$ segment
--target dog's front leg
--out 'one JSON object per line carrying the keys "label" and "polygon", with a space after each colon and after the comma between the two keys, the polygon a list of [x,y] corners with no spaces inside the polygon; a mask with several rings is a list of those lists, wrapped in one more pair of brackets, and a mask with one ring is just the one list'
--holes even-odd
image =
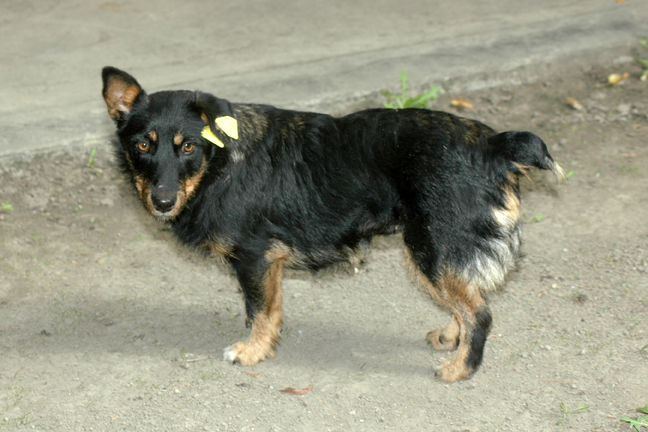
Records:
{"label": "dog's front leg", "polygon": [[277,253],[276,249],[271,249],[261,257],[242,254],[233,262],[242,288],[246,307],[247,319],[252,328],[250,337],[226,348],[224,352],[224,360],[248,366],[253,365],[267,358],[274,357],[282,321],[282,295],[281,284],[283,267],[289,256],[288,253]]}

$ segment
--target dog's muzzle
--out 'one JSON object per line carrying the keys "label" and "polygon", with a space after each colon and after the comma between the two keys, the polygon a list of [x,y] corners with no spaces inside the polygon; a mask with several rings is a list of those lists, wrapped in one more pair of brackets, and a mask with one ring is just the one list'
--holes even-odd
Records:
{"label": "dog's muzzle", "polygon": [[177,198],[177,191],[169,188],[162,185],[159,185],[151,190],[151,201],[153,205],[154,209],[161,213],[166,213],[172,210],[176,204]]}

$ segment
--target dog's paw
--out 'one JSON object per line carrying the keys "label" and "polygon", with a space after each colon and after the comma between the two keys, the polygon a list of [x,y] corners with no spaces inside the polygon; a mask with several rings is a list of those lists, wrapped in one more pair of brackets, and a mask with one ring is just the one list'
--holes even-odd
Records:
{"label": "dog's paw", "polygon": [[272,347],[266,346],[265,347],[257,343],[253,343],[248,340],[245,340],[230,346],[224,349],[223,360],[234,364],[238,363],[245,366],[252,366],[265,359],[275,357],[275,351]]}
{"label": "dog's paw", "polygon": [[223,360],[233,364],[237,363],[236,362],[236,356],[232,350],[233,346],[229,346],[224,349],[223,354]]}
{"label": "dog's paw", "polygon": [[460,361],[456,358],[449,361],[442,364],[435,372],[435,376],[446,382],[454,382],[471,377],[475,371],[467,366],[464,361]]}
{"label": "dog's paw", "polygon": [[426,339],[435,350],[442,351],[449,351],[454,350],[458,347],[459,343],[459,334],[455,335],[448,335],[447,328],[440,328],[431,331],[427,333]]}

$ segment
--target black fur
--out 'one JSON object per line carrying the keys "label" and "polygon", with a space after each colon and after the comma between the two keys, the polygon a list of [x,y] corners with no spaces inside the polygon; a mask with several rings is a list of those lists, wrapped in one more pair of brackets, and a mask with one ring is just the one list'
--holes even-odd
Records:
{"label": "black fur", "polygon": [[478,368],[482,361],[486,339],[490,330],[492,322],[492,316],[488,307],[484,307],[475,313],[476,324],[473,331],[471,341],[471,348],[467,360],[466,360],[468,367],[474,371]]}
{"label": "black fur", "polygon": [[[519,248],[519,209],[513,209],[519,202],[517,176],[531,166],[560,172],[540,138],[530,132],[497,132],[482,123],[441,112],[413,109],[399,110],[373,109],[338,118],[323,114],[290,111],[262,105],[233,104],[202,92],[175,91],[146,94],[132,76],[109,66],[103,70],[104,96],[117,127],[116,155],[124,172],[130,177],[148,211],[170,224],[178,238],[189,246],[220,252],[234,267],[243,291],[248,319],[253,328],[251,339],[234,346],[227,359],[250,364],[272,355],[277,337],[271,336],[265,351],[252,347],[266,330],[272,333],[282,318],[275,302],[283,264],[314,270],[349,259],[374,236],[401,231],[415,267],[438,299],[459,313],[459,322],[467,329],[466,341],[458,336],[457,345],[466,344],[469,353],[455,369],[440,376],[449,381],[463,378],[478,368],[492,318],[481,293],[502,282],[491,278],[482,262],[506,272]],[[239,139],[233,139],[217,127],[214,119],[228,115],[238,120]],[[225,145],[219,148],[200,135],[206,125]],[[496,211],[512,213],[511,220],[494,217]]]}

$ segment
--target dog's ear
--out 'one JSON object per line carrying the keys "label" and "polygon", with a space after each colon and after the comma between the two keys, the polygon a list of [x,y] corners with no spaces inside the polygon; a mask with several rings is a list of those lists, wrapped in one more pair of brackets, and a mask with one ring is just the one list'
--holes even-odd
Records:
{"label": "dog's ear", "polygon": [[[205,139],[220,147],[226,147],[226,143],[231,142],[229,138],[238,139],[238,128],[236,120],[232,116],[232,109],[230,103],[226,100],[220,99],[208,93],[196,92],[191,107],[201,118],[205,126],[202,135]],[[228,119],[223,123],[223,119]]]}
{"label": "dog's ear", "polygon": [[217,117],[228,116],[232,116],[232,110],[230,104],[227,100],[218,98],[210,94],[196,91],[193,103],[194,107],[205,123],[205,125],[212,125]]}
{"label": "dog's ear", "polygon": [[146,94],[136,80],[130,75],[116,68],[107,66],[103,68],[102,72],[103,86],[103,96],[107,105],[110,116],[116,123],[123,119],[131,110],[135,102],[139,99],[146,98]]}

